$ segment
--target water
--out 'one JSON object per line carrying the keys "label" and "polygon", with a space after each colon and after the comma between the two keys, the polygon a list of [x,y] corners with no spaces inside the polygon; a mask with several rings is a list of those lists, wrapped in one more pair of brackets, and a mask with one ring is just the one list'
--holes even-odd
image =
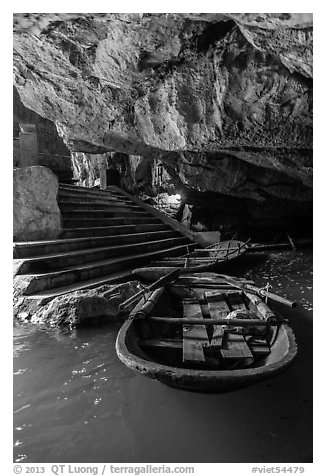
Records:
{"label": "water", "polygon": [[262,285],[269,281],[274,292],[281,292],[291,299],[296,299],[303,304],[294,310],[280,308],[285,316],[290,318],[299,346],[299,353],[294,365],[283,374],[249,388],[219,395],[197,394],[171,388],[130,371],[116,357],[114,346],[119,326],[115,324],[93,329],[83,329],[72,332],[17,324],[14,328],[14,462],[73,462],[77,463],[102,462],[209,462],[213,463],[232,462],[281,462],[312,462],[312,252],[306,251],[294,255],[290,252],[272,256],[251,273],[257,282]]}

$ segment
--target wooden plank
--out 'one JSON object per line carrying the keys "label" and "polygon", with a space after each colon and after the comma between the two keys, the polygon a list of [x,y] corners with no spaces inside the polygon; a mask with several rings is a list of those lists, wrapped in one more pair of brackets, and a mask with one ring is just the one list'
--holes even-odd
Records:
{"label": "wooden plank", "polygon": [[235,358],[239,359],[244,358],[252,358],[253,356],[247,343],[243,336],[238,334],[229,334],[228,339],[227,345],[227,349],[221,349],[221,354],[224,359]]}
{"label": "wooden plank", "polygon": [[[231,358],[249,358],[253,356],[244,337],[238,334],[227,334],[224,340],[224,344],[226,344],[227,348],[221,349],[221,353],[222,357],[226,359]],[[239,310],[247,310],[242,295],[242,291],[233,290],[233,291],[228,292],[227,296],[231,306],[232,311]]]}
{"label": "wooden plank", "polygon": [[[211,318],[225,319],[229,313],[230,310],[221,292],[213,291],[211,292],[206,290],[205,295],[208,305],[208,307]],[[224,333],[222,325],[214,325],[213,328],[213,334],[211,340],[211,346],[216,346],[221,347]]]}
{"label": "wooden plank", "polygon": [[257,346],[251,345],[253,346],[250,346],[251,351],[253,355],[258,357],[259,356],[266,356],[270,354],[271,352],[270,348],[267,346],[261,347],[263,346]]}
{"label": "wooden plank", "polygon": [[165,339],[143,339],[139,341],[139,345],[143,347],[162,348],[171,348],[183,350],[183,343],[181,340]]}
{"label": "wooden plank", "polygon": [[[205,362],[205,358],[203,348],[203,344],[209,345],[209,342],[207,332],[205,325],[192,325],[188,324],[183,326],[183,362]],[[200,303],[197,300],[189,299],[183,299],[183,314],[184,318],[203,319]]]}
{"label": "wooden plank", "polygon": [[262,356],[267,355],[271,353],[271,351],[270,347],[267,342],[266,340],[267,339],[255,337],[257,338],[251,338],[248,340],[248,344],[251,351],[255,356]]}

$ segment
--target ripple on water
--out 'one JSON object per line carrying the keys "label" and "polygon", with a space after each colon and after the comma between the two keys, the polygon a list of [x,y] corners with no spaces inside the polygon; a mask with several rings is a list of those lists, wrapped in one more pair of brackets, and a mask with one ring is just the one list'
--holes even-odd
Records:
{"label": "ripple on water", "polygon": [[25,454],[19,454],[14,458],[14,462],[16,462],[17,463],[22,462],[27,459],[27,455]]}
{"label": "ripple on water", "polygon": [[19,369],[13,373],[14,376],[21,375],[28,371],[28,369]]}

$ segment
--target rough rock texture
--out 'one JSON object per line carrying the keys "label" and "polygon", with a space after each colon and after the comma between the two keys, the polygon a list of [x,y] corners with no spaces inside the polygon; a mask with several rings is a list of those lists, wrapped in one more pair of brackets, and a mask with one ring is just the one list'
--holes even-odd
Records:
{"label": "rough rock texture", "polygon": [[58,134],[55,124],[51,121],[46,119],[24,106],[15,87],[13,89],[13,122],[14,168],[29,165],[23,162],[22,164],[21,157],[22,148],[25,144],[21,142],[21,135],[20,124],[34,124],[36,129],[38,154],[34,161],[31,165],[42,165],[52,170],[58,177],[59,181],[69,182],[72,178],[72,169],[71,165],[70,152]]}
{"label": "rough rock texture", "polygon": [[105,285],[95,289],[74,292],[69,294],[58,296],[48,303],[44,305],[36,300],[30,300],[25,298],[22,294],[23,284],[19,290],[18,281],[17,282],[14,304],[14,316],[22,321],[29,321],[35,324],[45,324],[53,327],[66,326],[73,328],[85,325],[92,325],[106,321],[115,320],[124,316],[119,309],[119,304],[133,295],[141,289],[138,281],[133,281],[116,285]]}
{"label": "rough rock texture", "polygon": [[14,169],[13,176],[13,211],[14,241],[24,241],[42,239],[53,239],[58,237],[61,231],[61,214],[57,202],[58,184],[58,180],[55,174],[47,168],[42,166],[27,167]]}
{"label": "rough rock texture", "polygon": [[[262,216],[271,221],[277,216],[297,216],[301,211],[311,214],[312,183],[312,16],[308,14],[57,14],[19,14],[15,15],[14,56],[15,84],[25,105],[54,121],[71,151],[99,154],[113,151],[162,161],[177,187],[194,200],[197,193],[215,193],[217,201],[223,196],[227,209],[245,205],[247,215],[253,219]],[[251,201],[259,208],[259,213],[252,213]],[[285,215],[282,207],[283,199],[288,201]]]}
{"label": "rough rock texture", "polygon": [[37,114],[33,111],[25,107],[21,100],[16,88],[14,86],[13,91],[13,127],[14,137],[18,137],[20,131],[19,126],[20,123],[25,124],[35,124],[38,142],[38,149],[39,153],[45,156],[48,155],[54,155],[69,156],[70,152],[58,135],[56,127],[54,123]]}
{"label": "rough rock texture", "polygon": [[107,155],[111,154],[92,154],[76,152],[72,152],[71,154],[74,177],[78,181],[77,185],[82,186],[89,187],[93,187],[99,183],[101,170],[106,169],[107,165]]}

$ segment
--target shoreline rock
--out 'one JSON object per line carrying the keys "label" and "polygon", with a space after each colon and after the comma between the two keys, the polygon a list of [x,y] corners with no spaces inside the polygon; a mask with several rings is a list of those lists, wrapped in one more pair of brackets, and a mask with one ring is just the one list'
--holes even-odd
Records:
{"label": "shoreline rock", "polygon": [[68,327],[71,329],[87,325],[97,325],[104,322],[117,321],[126,317],[127,313],[122,313],[119,309],[120,304],[140,290],[142,285],[137,281],[131,281],[129,282],[112,285],[104,285],[98,288],[77,291],[62,295],[56,297],[49,302],[45,303],[40,300],[27,298],[22,294],[23,290],[23,286],[19,290],[19,284],[16,284],[16,292],[14,292],[14,318],[22,322],[29,322],[35,324],[49,325],[51,327]]}

